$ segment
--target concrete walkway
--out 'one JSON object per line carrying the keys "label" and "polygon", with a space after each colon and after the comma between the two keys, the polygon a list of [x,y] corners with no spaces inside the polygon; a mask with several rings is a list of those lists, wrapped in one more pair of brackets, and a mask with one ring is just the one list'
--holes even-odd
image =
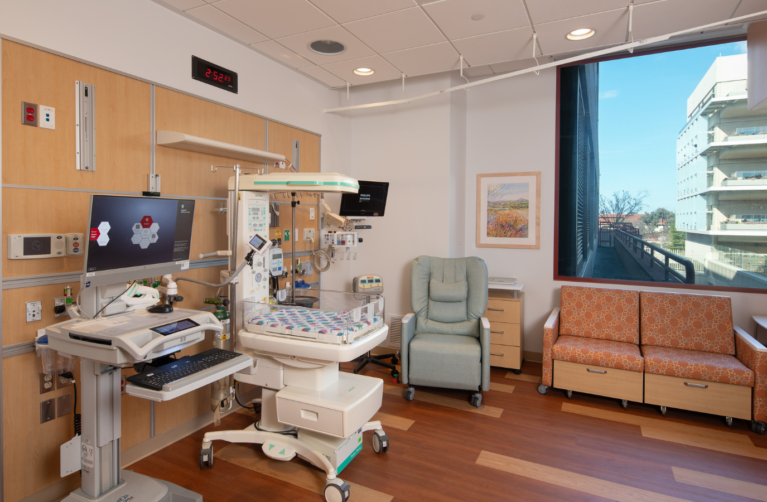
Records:
{"label": "concrete walkway", "polygon": [[598,246],[596,258],[592,278],[623,280],[635,280],[626,270],[619,258],[614,247],[606,247]]}

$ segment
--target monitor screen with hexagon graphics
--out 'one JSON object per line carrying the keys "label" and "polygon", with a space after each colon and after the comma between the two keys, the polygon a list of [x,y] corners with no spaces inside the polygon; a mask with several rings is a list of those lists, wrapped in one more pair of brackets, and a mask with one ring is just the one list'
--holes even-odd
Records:
{"label": "monitor screen with hexagon graphics", "polygon": [[125,269],[155,271],[156,265],[188,263],[190,253],[195,201],[153,197],[131,197],[100,195],[92,195],[90,217],[87,238],[85,267],[86,281],[102,272]]}

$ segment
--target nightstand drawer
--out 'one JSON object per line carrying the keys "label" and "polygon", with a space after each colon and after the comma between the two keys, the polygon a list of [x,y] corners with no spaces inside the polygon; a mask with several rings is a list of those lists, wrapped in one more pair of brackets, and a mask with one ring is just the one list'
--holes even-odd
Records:
{"label": "nightstand drawer", "polygon": [[521,367],[522,357],[520,347],[491,344],[490,349],[491,356],[490,361],[491,366],[516,369],[520,369]]}
{"label": "nightstand drawer", "polygon": [[495,322],[490,323],[491,339],[491,343],[494,344],[512,346],[520,346],[520,342],[521,328],[520,324],[514,324]]}
{"label": "nightstand drawer", "polygon": [[485,315],[491,323],[496,322],[516,324],[519,324],[521,319],[520,310],[520,302],[518,301],[494,299],[495,298],[488,298],[488,306]]}

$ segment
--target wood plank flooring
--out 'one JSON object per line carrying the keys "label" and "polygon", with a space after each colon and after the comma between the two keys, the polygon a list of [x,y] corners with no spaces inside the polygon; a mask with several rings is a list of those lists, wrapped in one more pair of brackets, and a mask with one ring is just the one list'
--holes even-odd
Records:
{"label": "wood plank flooring", "polygon": [[[409,402],[403,399],[404,386],[394,385],[388,372],[369,365],[362,373],[384,379],[387,384],[379,417],[392,445],[386,454],[376,455],[370,446],[371,432],[364,433],[364,448],[339,477],[353,484],[350,502],[392,497],[392,502],[506,501],[554,501],[655,500],[726,501],[767,500],[767,437],[751,433],[747,422],[736,420],[732,428],[726,428],[723,418],[671,409],[662,418],[656,407],[632,403],[624,411],[617,400],[576,393],[570,401],[556,388],[541,396],[536,389],[541,375],[541,364],[524,363],[522,375],[507,376],[508,370],[491,369],[492,389],[484,394],[484,405],[503,411],[497,416],[488,416],[444,403],[468,402],[469,392],[417,387],[416,394],[436,397]],[[206,502],[235,502],[265,500],[322,501],[317,491],[323,474],[299,459],[270,468],[258,446],[215,443],[216,459],[213,469],[198,469],[200,443],[204,433],[211,430],[245,429],[255,418],[253,414],[235,413],[224,418],[220,427],[210,426],[132,465],[130,469],[170,481],[202,494]],[[345,363],[341,368],[350,371],[353,366]]]}

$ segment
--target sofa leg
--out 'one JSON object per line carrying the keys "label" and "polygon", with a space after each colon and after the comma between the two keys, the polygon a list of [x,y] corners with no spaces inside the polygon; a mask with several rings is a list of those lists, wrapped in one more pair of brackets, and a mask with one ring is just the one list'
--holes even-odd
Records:
{"label": "sofa leg", "polygon": [[660,406],[660,411],[661,415],[665,416],[667,411],[667,407],[665,406]]}
{"label": "sofa leg", "polygon": [[540,394],[545,395],[549,387],[545,385],[541,384],[540,384],[537,389]]}
{"label": "sofa leg", "polygon": [[733,419],[732,417],[725,417],[725,420],[728,427],[732,427]]}
{"label": "sofa leg", "polygon": [[621,401],[621,406],[623,409],[627,409],[628,405],[628,400],[624,400],[626,399],[622,400]]}
{"label": "sofa leg", "polygon": [[568,399],[571,399],[572,397],[573,391],[571,390],[567,390],[566,393]]}
{"label": "sofa leg", "polygon": [[767,424],[763,422],[759,422],[752,420],[751,425],[751,431],[760,434],[765,434],[765,429],[767,428]]}

